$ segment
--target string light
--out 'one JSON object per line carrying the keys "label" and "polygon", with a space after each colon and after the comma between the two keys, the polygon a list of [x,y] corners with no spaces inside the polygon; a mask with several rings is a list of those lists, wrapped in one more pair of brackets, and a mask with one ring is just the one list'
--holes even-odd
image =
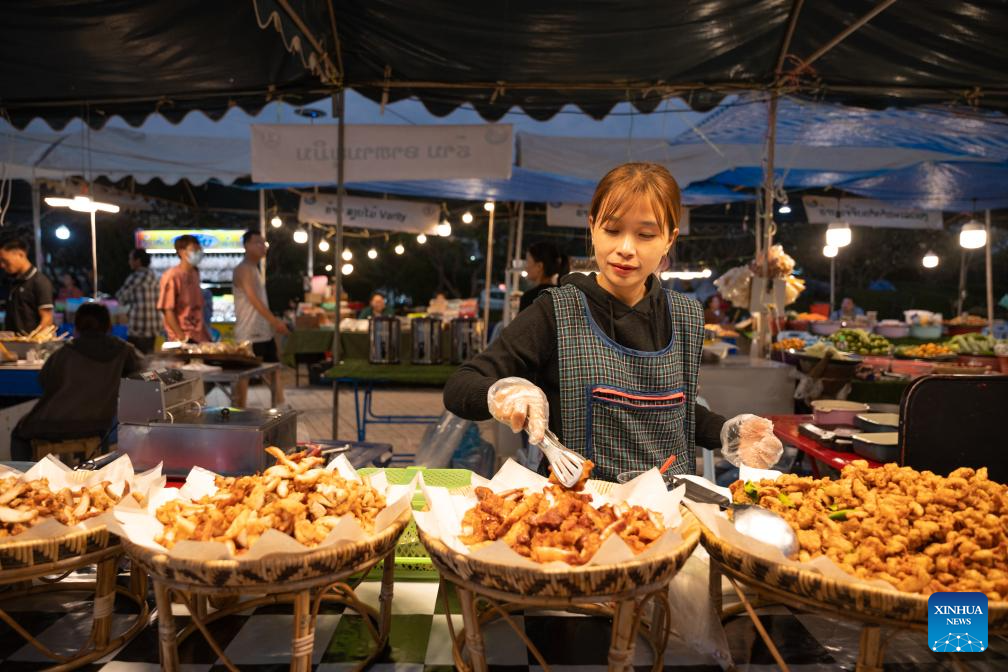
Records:
{"label": "string light", "polygon": [[826,233],[826,242],[827,246],[831,246],[837,248],[844,247],[850,244],[852,238],[850,226],[845,222],[831,222],[828,226]]}
{"label": "string light", "polygon": [[394,250],[395,254],[400,255],[404,254],[405,250],[405,247],[400,243],[395,246]]}
{"label": "string light", "polygon": [[822,252],[825,257],[830,258],[836,257],[838,253],[838,247],[831,245],[825,245]]}
{"label": "string light", "polygon": [[367,255],[370,259],[374,260],[378,257],[378,253],[376,249],[372,248],[368,250]]}
{"label": "string light", "polygon": [[960,232],[959,239],[960,246],[966,249],[977,249],[985,246],[987,241],[986,231],[984,225],[974,220],[972,220],[964,224]]}
{"label": "string light", "polygon": [[352,260],[353,256],[352,252],[349,248],[345,248],[342,253],[341,256],[343,260],[348,262]]}
{"label": "string light", "polygon": [[270,223],[273,228],[278,228],[282,227],[283,223],[282,219],[277,215],[275,215],[271,218]]}
{"label": "string light", "polygon": [[495,208],[495,205],[493,201],[488,200],[484,203],[483,207],[486,212],[493,212]]}
{"label": "string light", "polygon": [[321,252],[325,252],[329,251],[330,247],[330,243],[323,238],[318,243],[318,248]]}
{"label": "string light", "polygon": [[349,275],[354,271],[354,266],[350,263],[346,263],[341,266],[341,271],[343,275]]}
{"label": "string light", "polygon": [[326,264],[325,267],[325,271],[328,272],[332,272],[333,268],[333,265],[331,264]]}
{"label": "string light", "polygon": [[308,232],[302,228],[298,228],[293,234],[293,239],[295,243],[299,244],[303,244],[307,243],[308,239]]}
{"label": "string light", "polygon": [[422,245],[426,243],[427,241],[427,237],[424,233],[420,233],[417,237],[416,239],[418,243],[418,244]]}
{"label": "string light", "polygon": [[929,269],[937,267],[939,264],[939,258],[932,250],[928,250],[922,259],[922,263],[923,267]]}
{"label": "string light", "polygon": [[71,233],[69,229],[64,225],[59,225],[55,230],[55,235],[57,239],[62,240],[67,240],[71,237]]}
{"label": "string light", "polygon": [[462,215],[461,219],[464,224],[471,224],[473,221],[473,216],[471,212],[467,211]]}
{"label": "string light", "polygon": [[452,229],[450,224],[447,220],[443,220],[437,225],[436,229],[437,235],[441,237],[448,237],[451,235]]}

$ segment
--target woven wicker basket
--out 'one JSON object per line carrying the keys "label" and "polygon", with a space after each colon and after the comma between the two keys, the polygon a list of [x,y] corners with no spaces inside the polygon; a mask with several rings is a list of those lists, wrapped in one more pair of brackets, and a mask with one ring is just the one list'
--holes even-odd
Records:
{"label": "woven wicker basket", "polygon": [[359,566],[386,554],[393,548],[411,518],[411,512],[407,509],[390,525],[376,536],[361,542],[342,546],[321,548],[303,553],[288,553],[268,556],[254,561],[222,560],[205,561],[175,558],[158,551],[134,543],[124,538],[122,542],[128,555],[146,569],[154,578],[166,581],[178,588],[234,588],[236,593],[245,588],[252,589],[266,585],[282,585],[295,592],[299,584]]}
{"label": "woven wicker basket", "polygon": [[[712,559],[758,591],[763,587],[773,593],[784,593],[794,596],[811,608],[819,607],[830,611],[848,614],[853,618],[886,624],[926,625],[928,620],[928,599],[925,595],[884,589],[864,583],[838,581],[811,570],[765,560],[721,539],[700,523],[703,544]],[[1008,632],[1008,602],[1000,601],[989,603],[989,632]]]}
{"label": "woven wicker basket", "polygon": [[11,542],[0,543],[0,575],[14,571],[27,570],[34,574],[47,572],[47,566],[56,565],[79,558],[118,544],[118,538],[110,534],[105,525],[85,530],[74,530],[64,535],[52,538],[18,541],[15,537]]}
{"label": "woven wicker basket", "polygon": [[505,593],[530,597],[573,597],[610,596],[639,592],[670,580],[697,546],[700,536],[700,524],[691,512],[684,511],[682,524],[678,530],[684,541],[670,553],[645,559],[609,565],[593,565],[559,570],[522,567],[488,562],[452,550],[440,541],[419,530],[420,538],[438,569],[459,577],[468,583]]}

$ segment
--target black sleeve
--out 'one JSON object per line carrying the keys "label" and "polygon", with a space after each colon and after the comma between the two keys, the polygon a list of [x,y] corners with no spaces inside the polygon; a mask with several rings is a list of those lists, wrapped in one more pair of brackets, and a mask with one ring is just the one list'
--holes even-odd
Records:
{"label": "black sleeve", "polygon": [[123,367],[122,377],[126,377],[140,371],[144,368],[144,358],[136,348],[131,343],[127,343],[127,352]]}
{"label": "black sleeve", "polygon": [[52,285],[48,278],[39,271],[36,276],[37,279],[35,285],[37,305],[40,308],[47,308],[52,309],[54,304],[53,290]]}
{"label": "black sleeve", "polygon": [[445,386],[443,397],[445,408],[459,417],[472,420],[485,420],[491,418],[487,405],[487,394],[489,389],[497,380],[507,377],[523,377],[539,385],[538,374],[546,369],[547,364],[554,355],[556,339],[556,320],[551,296],[546,294],[541,296],[527,309],[519,313],[515,318],[500,334],[487,350],[466,362],[450,377]]}
{"label": "black sleeve", "polygon": [[695,407],[695,431],[694,436],[696,445],[707,449],[716,450],[721,448],[720,432],[727,419],[697,403]]}

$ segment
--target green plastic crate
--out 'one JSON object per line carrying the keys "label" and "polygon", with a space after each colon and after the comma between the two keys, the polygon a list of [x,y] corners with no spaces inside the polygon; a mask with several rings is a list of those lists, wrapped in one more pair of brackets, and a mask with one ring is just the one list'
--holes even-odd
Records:
{"label": "green plastic crate", "polygon": [[[419,538],[414,520],[410,520],[398,542],[395,551],[395,574],[397,579],[438,580],[438,574]],[[471,484],[471,472],[464,469],[431,469],[420,467],[384,468],[389,484],[405,485],[410,483],[417,473],[422,473],[426,485],[449,488],[465,487]],[[427,504],[423,495],[419,490],[413,495],[412,506],[413,510],[421,510]],[[361,475],[373,474],[382,470],[377,468],[364,468],[359,470]],[[380,579],[381,569],[376,567],[369,573],[368,578]]]}

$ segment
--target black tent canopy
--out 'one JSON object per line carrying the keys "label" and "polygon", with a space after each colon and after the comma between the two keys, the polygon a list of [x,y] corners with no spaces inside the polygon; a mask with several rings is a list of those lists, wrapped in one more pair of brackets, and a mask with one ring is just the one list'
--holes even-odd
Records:
{"label": "black tent canopy", "polygon": [[136,125],[155,110],[174,120],[195,109],[216,118],[235,104],[251,112],[277,97],[293,103],[314,100],[344,85],[386,103],[414,95],[439,116],[467,102],[492,121],[516,105],[535,118],[546,119],[571,102],[598,119],[620,101],[629,101],[641,112],[653,111],[665,96],[679,95],[696,109],[707,109],[731,91],[771,88],[849,104],[873,106],[958,101],[995,109],[1008,109],[1008,3],[990,1],[894,0],[709,0],[596,2],[567,0],[478,3],[443,0],[408,2],[401,0],[177,0],[151,3],[144,0],[38,0],[6,6],[0,34],[0,107],[18,127],[39,116],[58,128],[77,115],[98,126],[115,113]]}

